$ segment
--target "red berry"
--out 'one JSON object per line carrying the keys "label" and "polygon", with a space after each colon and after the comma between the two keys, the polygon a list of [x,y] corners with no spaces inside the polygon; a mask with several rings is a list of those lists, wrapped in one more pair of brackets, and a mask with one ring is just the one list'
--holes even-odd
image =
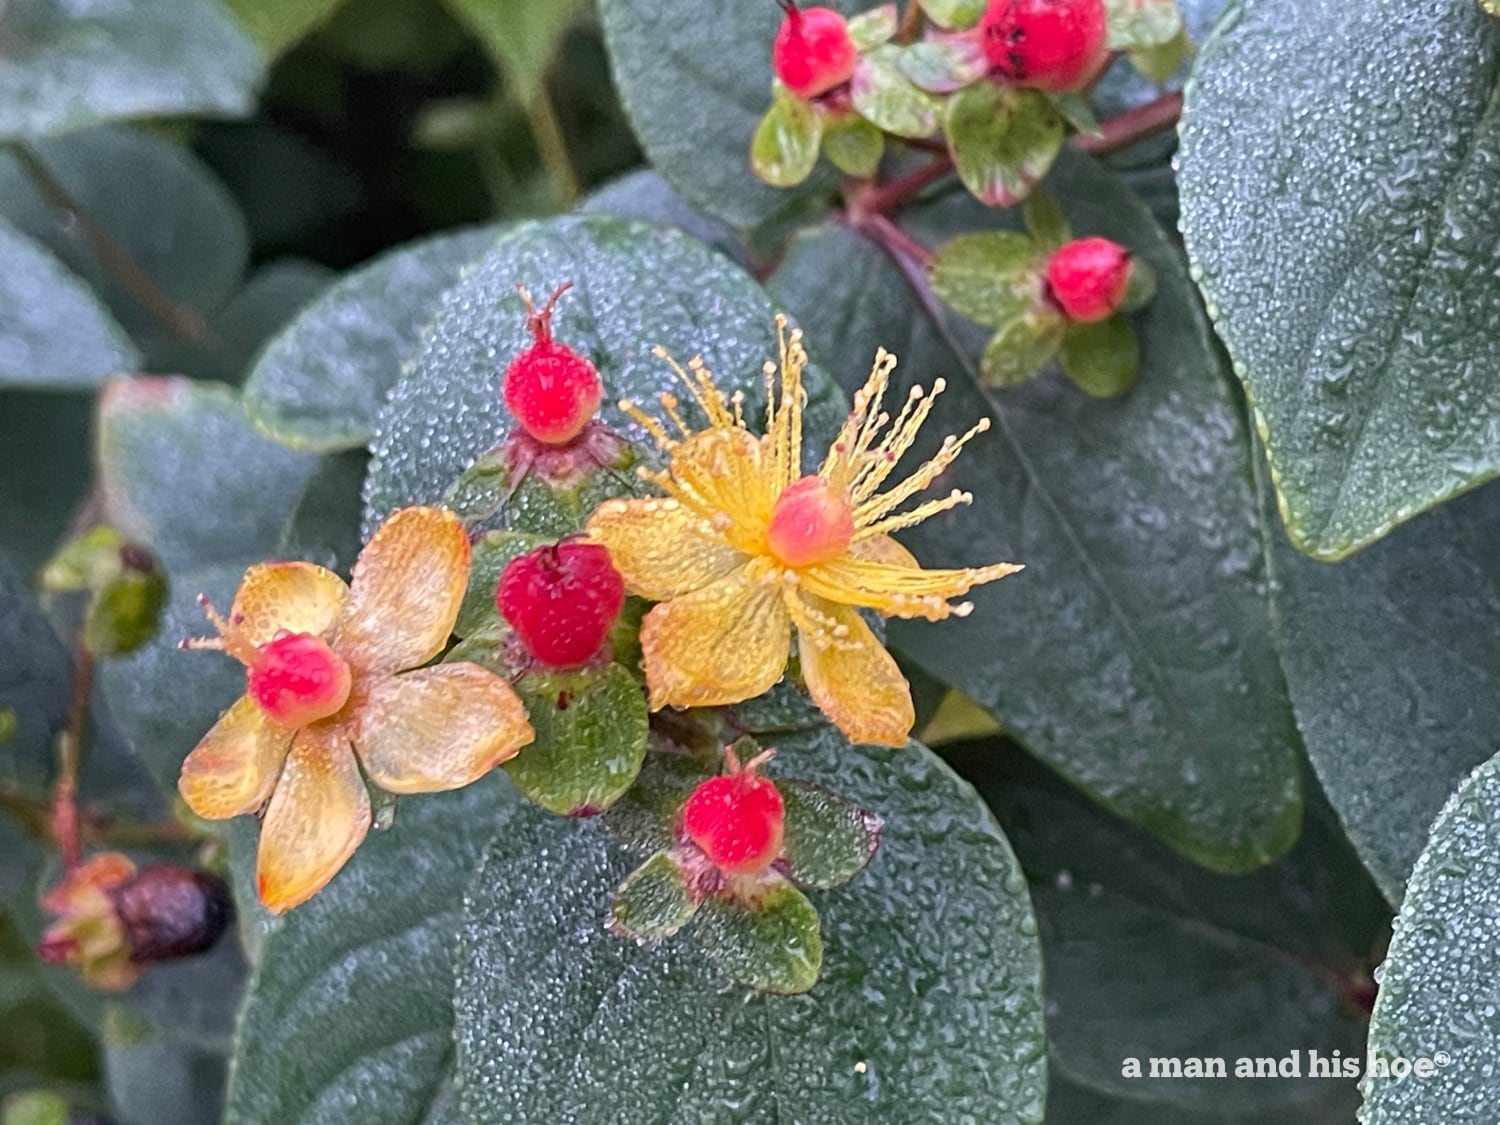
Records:
{"label": "red berry", "polygon": [[1128,249],[1106,239],[1095,237],[1070,242],[1055,252],[1047,267],[1047,283],[1051,297],[1072,321],[1088,323],[1105,319],[1116,311],[1124,298],[1130,280],[1132,259]]}
{"label": "red berry", "polygon": [[349,665],[320,638],[312,635],[286,633],[260,646],[254,660],[247,666],[247,692],[274,722],[287,727],[299,727],[334,714],[344,706],[351,690],[352,678]]}
{"label": "red berry", "polygon": [[783,838],[785,811],[781,795],[772,781],[758,776],[755,771],[773,752],[765,753],[741,768],[732,750],[727,751],[730,773],[702,782],[690,796],[683,810],[683,831],[717,869],[730,874],[752,874],[766,869],[780,854]]}
{"label": "red berry", "polygon": [[837,12],[827,8],[799,9],[789,4],[773,46],[773,67],[776,75],[791,92],[801,98],[814,98],[850,80],[858,62],[859,54],[848,33],[846,20]]}
{"label": "red berry", "polygon": [[497,608],[537,663],[552,668],[571,668],[583,665],[599,654],[624,603],[624,583],[603,545],[579,542],[566,542],[541,548],[512,560],[503,571],[496,592]]}
{"label": "red berry", "polygon": [[232,912],[230,896],[222,880],[206,873],[168,865],[151,865],[143,869],[111,893],[112,901],[125,933],[132,960],[139,962],[165,960],[202,953],[213,947],[226,928]]}
{"label": "red berry", "polygon": [[551,338],[551,319],[558,299],[572,284],[568,282],[558,288],[540,311],[536,308],[527,289],[517,286],[528,310],[527,326],[535,342],[512,360],[504,374],[502,392],[506,405],[523,429],[538,442],[550,445],[566,444],[576,438],[599,409],[603,388],[595,367],[568,347]]}
{"label": "red berry", "polygon": [[1107,54],[1107,21],[1104,0],[992,0],[979,25],[983,49],[992,67],[1004,78],[1017,84],[1051,92],[1075,91],[1092,78]]}

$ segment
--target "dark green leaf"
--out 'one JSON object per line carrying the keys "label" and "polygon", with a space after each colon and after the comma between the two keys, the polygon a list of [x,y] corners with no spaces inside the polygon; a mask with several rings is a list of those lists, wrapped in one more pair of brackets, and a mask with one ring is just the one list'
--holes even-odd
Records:
{"label": "dark green leaf", "polygon": [[734,982],[764,992],[789,996],[808,992],[818,981],[822,970],[823,950],[818,913],[803,893],[783,877],[768,872],[749,893],[735,891],[745,897],[714,896],[708,899],[699,910],[693,934],[700,949]]}
{"label": "dark green leaf", "polygon": [[[98,1047],[92,1035],[62,1007],[45,982],[43,967],[23,937],[17,933],[4,913],[0,911],[0,1098],[16,1089],[35,1084],[92,1083],[99,1074]],[[5,1109],[8,1114],[12,1103],[6,1098]],[[8,863],[13,855],[7,851]]]}
{"label": "dark green leaf", "polygon": [[1429,840],[1412,873],[1386,963],[1369,1030],[1369,1054],[1390,1066],[1402,1059],[1413,1071],[1368,1072],[1361,1120],[1371,1125],[1444,1125],[1491,1120],[1500,1112],[1500,1089],[1493,1080],[1500,1059],[1500,1012],[1494,1002],[1495,981],[1500,977],[1500,948],[1494,940],[1494,922],[1500,903],[1500,760],[1492,758],[1468,777],[1439,813]]}
{"label": "dark green leaf", "polygon": [[265,940],[240,1019],[225,1121],[230,1125],[278,1123],[396,1125],[419,1121],[446,1097],[453,1053],[452,947],[465,887],[498,817],[518,803],[505,787],[486,780],[457,793],[403,799],[391,830],[372,833],[342,872],[313,900],[289,914]]}
{"label": "dark green leaf", "polygon": [[786,875],[803,887],[820,890],[836,888],[856,877],[870,862],[877,850],[883,825],[874,814],[822,787],[805,781],[777,777],[776,782],[785,803],[785,830],[782,865]]}
{"label": "dark green leaf", "polygon": [[852,746],[828,731],[781,739],[778,763],[787,774],[808,777],[878,811],[888,824],[884,846],[870,868],[845,888],[817,896],[824,944],[824,978],[809,994],[794,998],[759,996],[728,986],[700,950],[681,937],[647,950],[608,935],[603,926],[610,894],[632,865],[608,852],[597,828],[524,810],[507,815],[470,889],[457,978],[460,1096],[470,1120],[605,1122],[634,1120],[710,1121],[748,1112],[756,1119],[934,1125],[970,1120],[1005,1125],[1041,1119],[1043,1048],[1034,923],[1014,861],[984,807],[931,754],[915,744],[899,750]]}
{"label": "dark green leaf", "polygon": [[1017,387],[1035,378],[1056,355],[1065,337],[1068,326],[1066,321],[1047,306],[1038,305],[999,328],[986,344],[979,363],[979,375],[985,385],[1005,389]]}
{"label": "dark green leaf", "polygon": [[694,789],[714,772],[700,762],[683,754],[655,752],[648,754],[637,781],[605,815],[603,822],[628,850],[646,853],[669,849],[677,843],[676,829],[684,805]]}
{"label": "dark green leaf", "polygon": [[323,451],[355,448],[369,442],[379,405],[420,343],[422,331],[436,314],[444,294],[494,239],[498,227],[485,227],[437,236],[391,251],[346,277],[307,309],[267,346],[245,384],[245,410],[258,427],[294,448]]}
{"label": "dark green leaf", "polygon": [[127,0],[123,3],[78,6],[62,0],[14,0],[0,11],[0,141],[66,132],[103,121],[173,115],[235,116],[248,114],[265,64],[252,43],[218,4],[208,0]]}
{"label": "dark green leaf", "polygon": [[1048,1092],[1046,1125],[1146,1125],[1352,1125],[1358,1103],[1358,1093],[1341,1083],[1325,1082],[1321,1098],[1314,1104],[1300,1104],[1291,1118],[1280,1109],[1245,1114],[1176,1107],[1162,1102],[1106,1095],[1060,1078],[1055,1073]]}
{"label": "dark green leaf", "polygon": [[272,56],[279,55],[296,44],[329,18],[345,0],[224,0],[225,4],[265,52]]}
{"label": "dark green leaf", "polygon": [[113,380],[106,388],[100,403],[97,435],[100,482],[110,522],[154,548],[171,573],[254,556],[269,557],[280,541],[281,532],[318,464],[315,458],[292,451],[255,433],[245,418],[238,394],[225,386],[169,377]]}
{"label": "dark green leaf", "polygon": [[0,221],[0,385],[56,389],[92,387],[110,374],[130,369],[139,361],[133,345],[92,292],[45,249]]}
{"label": "dark green leaf", "polygon": [[1059,354],[1060,365],[1065,375],[1083,391],[1097,398],[1116,397],[1125,393],[1134,385],[1140,369],[1139,344],[1124,314],[1116,314],[1102,321],[1071,326],[1062,339]]}
{"label": "dark green leaf", "polygon": [[[603,419],[616,428],[639,435],[641,429],[615,405],[623,395],[653,405],[658,391],[681,386],[669,366],[651,353],[659,344],[683,361],[700,354],[726,390],[745,389],[748,413],[755,416],[762,398],[761,365],[775,354],[775,330],[770,299],[749,279],[721,256],[677,232],[586,214],[517,226],[501,237],[471,275],[450,296],[407,374],[392,392],[383,412],[367,492],[367,523],[372,525],[390,511],[409,503],[439,501],[464,466],[504,437],[510,421],[498,388],[505,362],[529,343],[524,310],[514,287],[518,280],[541,292],[571,278],[575,287],[563,298],[554,320],[554,335],[597,365],[605,387]],[[808,383],[811,398],[809,432],[832,432],[843,409],[829,380],[819,376]]]}
{"label": "dark green leaf", "polygon": [[808,178],[816,164],[824,126],[824,116],[810,103],[778,87],[770,107],[757,125],[750,147],[750,164],[757,176],[770,185],[785,188],[794,187]]}
{"label": "dark green leaf", "polygon": [[1063,120],[1046,97],[1037,91],[980,82],[954,94],[946,103],[944,126],[956,171],[970,192],[983,203],[995,207],[1007,207],[1024,198],[1049,169],[1061,149],[1065,131]]}
{"label": "dark green leaf", "polygon": [[1291,547],[1266,495],[1263,520],[1283,667],[1308,754],[1356,849],[1390,901],[1400,903],[1406,878],[1425,843],[1433,817],[1466,773],[1495,751],[1500,710],[1500,487],[1490,485],[1440,508],[1337,567],[1306,559]]}
{"label": "dark green leaf", "polygon": [[277,558],[304,559],[345,574],[350,572],[363,544],[360,535],[360,522],[363,504],[363,487],[369,458],[360,450],[322,457],[298,500],[282,533],[276,552]]}
{"label": "dark green leaf", "polygon": [[1182,125],[1183,230],[1205,292],[1256,411],[1288,529],[1300,550],[1325,559],[1340,559],[1407,518],[1500,473],[1500,337],[1490,330],[1500,311],[1492,258],[1500,230],[1500,183],[1489,169],[1500,157],[1500,28],[1470,0],[1384,0],[1354,7],[1271,0],[1235,7],[1203,50]]}
{"label": "dark green leaf", "polygon": [[556,814],[570,816],[592,815],[609,807],[628,789],[640,770],[647,749],[648,723],[644,694],[637,680],[621,665],[610,664],[601,669],[523,678],[517,685],[536,733],[536,739],[503,765],[509,778],[528,799]]}
{"label": "dark green leaf", "polygon": [[31,574],[42,566],[69,528],[90,486],[93,398],[78,394],[0,390],[0,448],[5,451],[5,469],[0,474],[0,547],[23,573]]}
{"label": "dark green leaf", "polygon": [[[1026,572],[974,592],[975,614],[960,624],[891,623],[895,648],[985,706],[1037,754],[1124,816],[1161,834],[1186,854],[1217,870],[1248,871],[1288,849],[1300,822],[1296,734],[1271,640],[1246,436],[1191,285],[1173,248],[1118,181],[1084,158],[1067,158],[1047,187],[1080,235],[1102,234],[1130,247],[1157,271],[1163,292],[1134,322],[1142,343],[1143,373],[1137,389],[1121,400],[1093,402],[1060,380],[1044,380],[1001,397],[981,391],[965,373],[982,342],[964,325],[932,319],[882,253],[847,229],[829,229],[795,243],[772,285],[791,310],[804,318],[811,354],[831,362],[847,386],[863,380],[873,350],[882,343],[901,357],[905,379],[929,384],[936,374],[952,377],[933,414],[927,448],[987,415],[994,424],[950,470],[951,486],[973,492],[977,503],[904,536],[924,564],[946,566],[1005,560],[1028,564]],[[1013,221],[957,196],[918,215],[918,233],[938,244],[955,233]]]}
{"label": "dark green leaf", "polygon": [[655,854],[626,878],[617,891],[610,907],[609,928],[622,936],[645,941],[665,938],[674,934],[693,917],[700,905],[692,893],[690,876],[674,853],[663,851]]}
{"label": "dark green leaf", "polygon": [[717,250],[738,264],[748,265],[745,250],[732,230],[721,222],[707,217],[691,207],[658,172],[647,170],[638,170],[621,177],[592,194],[577,208],[584,212],[597,212],[676,228]]}
{"label": "dark green leaf", "polygon": [[225,1056],[166,1038],[118,1007],[107,1008],[104,1023],[104,1071],[113,1118],[121,1125],[216,1125],[222,1112],[226,1071]]}
{"label": "dark green leaf", "polygon": [[503,68],[507,89],[523,103],[536,96],[566,32],[579,13],[581,0],[549,0],[539,3],[534,0],[445,0],[448,6],[477,36]]}
{"label": "dark green leaf", "polygon": [[[1310,793],[1307,826],[1295,849],[1279,862],[1248,877],[1224,878],[1194,866],[1148,834],[1112,816],[1012,747],[988,741],[961,744],[947,751],[956,765],[972,775],[1012,841],[1032,888],[1045,958],[1050,1060],[1054,1074],[1103,1093],[1204,1113],[1280,1110],[1291,1121],[1340,1084],[1308,1075],[1309,1052],[1358,1056],[1365,1024],[1355,995],[1371,986],[1370,974],[1391,913],[1344,838],[1330,807]],[[1302,1051],[1302,1075],[1275,1081],[1234,1079],[1237,1058],[1284,1057]],[[1151,1077],[1152,1059],[1226,1059],[1224,1078]],[[1127,1058],[1141,1062],[1142,1077],[1121,1075]],[[1355,1091],[1351,1078],[1341,1084],[1346,1104]]]}

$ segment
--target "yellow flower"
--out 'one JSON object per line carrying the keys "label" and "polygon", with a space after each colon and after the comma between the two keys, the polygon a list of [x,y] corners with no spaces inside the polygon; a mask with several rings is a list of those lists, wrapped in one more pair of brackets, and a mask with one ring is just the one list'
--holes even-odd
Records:
{"label": "yellow flower", "polygon": [[930,413],[941,379],[929,395],[915,387],[893,420],[881,407],[896,360],[883,350],[818,473],[801,475],[804,352],[798,330],[787,337],[785,318],[779,317],[780,366],[766,364],[766,435],[750,433],[743,416],[742,394],[725,397],[699,360],[675,369],[708,419],[708,428],[694,432],[683,422],[675,396],[663,394],[660,401],[678,435],[628,402],[621,405],[649,430],[668,460],[666,471],[642,473],[666,493],[666,498],[608,501],[592,516],[587,530],[608,549],[632,592],[659,603],[646,615],[640,635],[652,708],[726,705],[762,695],[784,675],[795,626],[803,679],[816,704],[852,741],[904,746],[915,718],[908,683],[856,609],[864,606],[890,616],[933,620],[969,614],[973,605],[949,600],[1021,568],[1007,563],[969,569],[926,570],[889,534],[973,499],[960,490],[900,512],[901,505],[930,486],[974,435],[988,428],[984,419],[961,437],[946,437],[938,453],[900,483],[880,492]]}
{"label": "yellow flower", "polygon": [[361,770],[377,787],[399,794],[445,791],[471,784],[532,740],[534,734],[520,700],[504,680],[472,662],[423,668],[448,642],[467,585],[471,547],[461,522],[450,511],[419,507],[397,511],[376,531],[355,565],[350,586],[322,567],[302,562],[266,563],[247,570],[226,621],[204,603],[220,637],[184,642],[185,647],[221,649],[247,665],[247,693],[227,711],[184,761],[178,789],[194,813],[217,820],[264,809],[257,863],[259,895],[267,908],[279,914],[309,899],[328,883],[361,843],[371,823],[371,805]]}

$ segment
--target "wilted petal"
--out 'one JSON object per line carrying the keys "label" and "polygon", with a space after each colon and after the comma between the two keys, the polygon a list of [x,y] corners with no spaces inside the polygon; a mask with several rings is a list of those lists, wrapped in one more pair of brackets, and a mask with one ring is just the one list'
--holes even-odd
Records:
{"label": "wilted petal", "polygon": [[747,561],[743,554],[727,545],[676,499],[611,500],[603,504],[589,520],[588,530],[593,540],[605,546],[631,592],[656,602],[675,598],[713,582]]}
{"label": "wilted petal", "polygon": [[304,902],[322,889],[345,864],[366,835],[371,822],[371,805],[344,727],[324,722],[298,731],[263,820],[257,862],[257,879],[260,901],[273,913],[282,913]]}
{"label": "wilted petal", "polygon": [[468,786],[532,740],[535,735],[519,697],[502,678],[474,663],[455,663],[379,678],[368,685],[356,708],[355,749],[371,780],[387,791],[405,794],[443,791]]}
{"label": "wilted petal", "polygon": [[350,595],[336,629],[333,646],[342,656],[363,668],[376,671],[397,671],[423,665],[442,649],[452,631],[467,584],[470,564],[470,543],[459,517],[444,509],[417,507],[397,511],[379,528],[363,550],[353,570]]}
{"label": "wilted petal", "polygon": [[343,607],[349,590],[340,577],[327,569],[310,563],[293,561],[259,564],[247,570],[234,599],[230,614],[245,639],[257,646],[270,641],[280,631],[321,635],[333,625]]}
{"label": "wilted petal", "polygon": [[242,696],[218,721],[183,762],[178,784],[179,792],[194,813],[207,819],[224,819],[254,811],[263,805],[274,787],[292,739],[292,731],[272,723],[249,696]]}
{"label": "wilted petal", "polygon": [[657,605],[645,616],[640,635],[652,709],[730,704],[752,698],[770,689],[784,674],[790,648],[790,619],[779,585],[760,581],[753,567],[744,567],[697,591]]}
{"label": "wilted petal", "polygon": [[815,599],[811,607],[825,623],[824,630],[799,630],[799,653],[803,676],[809,691],[819,708],[853,742],[901,747],[907,743],[915,718],[909,686],[897,664],[854,609]]}

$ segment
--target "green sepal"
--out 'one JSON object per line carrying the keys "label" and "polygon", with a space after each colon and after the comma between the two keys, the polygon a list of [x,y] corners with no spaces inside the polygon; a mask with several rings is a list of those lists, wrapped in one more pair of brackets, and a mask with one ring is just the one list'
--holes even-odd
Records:
{"label": "green sepal", "polygon": [[1182,12],[1177,0],[1106,0],[1108,46],[1111,51],[1133,51],[1158,47],[1169,43],[1184,33],[1185,25]]}
{"label": "green sepal", "polygon": [[888,3],[851,17],[847,23],[847,34],[857,51],[865,53],[880,47],[894,37],[899,27],[899,19],[896,3]]}
{"label": "green sepal", "polygon": [[131,541],[113,527],[99,526],[65,543],[46,565],[41,575],[43,589],[53,593],[90,592],[79,638],[85,650],[95,656],[108,657],[129,653],[149,641],[156,633],[167,598],[167,581],[154,555]]}
{"label": "green sepal", "polygon": [[1101,398],[1117,397],[1130,389],[1139,374],[1140,358],[1138,341],[1125,316],[1116,314],[1107,319],[1090,324],[1070,325],[1061,343],[1059,359],[1063,371],[1072,382],[1092,397]]}
{"label": "green sepal", "polygon": [[1062,147],[1065,132],[1063,119],[1046,96],[1036,91],[980,82],[959,91],[949,99],[944,118],[951,158],[962,181],[977,199],[989,206],[1007,207],[1024,198],[1048,171]]}
{"label": "green sepal", "polygon": [[920,0],[920,5],[925,14],[936,24],[945,29],[952,30],[966,29],[976,25],[987,7],[987,0]]}
{"label": "green sepal", "polygon": [[920,89],[936,94],[952,93],[984,78],[988,71],[988,61],[977,39],[955,39],[924,40],[903,48],[897,58],[897,66]]}
{"label": "green sepal", "polygon": [[481,523],[495,515],[508,501],[515,488],[510,466],[503,447],[497,447],[480,456],[459,475],[445,498],[445,504],[467,524]]}
{"label": "green sepal", "polygon": [[510,627],[496,612],[492,611],[492,616],[452,648],[442,659],[442,663],[468,662],[477,664],[510,681],[525,673],[530,659],[523,646]]}
{"label": "green sepal", "polygon": [[624,847],[632,851],[648,853],[672,848],[678,839],[676,829],[684,806],[694,789],[717,771],[704,763],[681,753],[655,751],[647,755],[635,785],[610,808],[602,819],[604,824],[619,840]]}
{"label": "green sepal", "polygon": [[[1024,225],[1042,253],[1049,255],[1072,239],[1072,233],[1065,215],[1052,197],[1044,191],[1035,191],[1027,198],[1022,211]],[[1045,269],[1045,262],[1040,268]]]}
{"label": "green sepal", "polygon": [[1133,256],[1130,273],[1125,294],[1121,301],[1120,312],[1131,313],[1139,311],[1152,301],[1156,294],[1157,286],[1155,272],[1150,265],[1138,256]]}
{"label": "green sepal", "polygon": [[1068,323],[1057,311],[1044,307],[1039,307],[1001,326],[989,340],[981,357],[980,366],[981,378],[986,384],[1000,388],[1008,388],[1021,385],[1036,377],[1056,355],[1067,333]]}
{"label": "green sepal", "polygon": [[775,187],[790,188],[806,180],[816,164],[824,127],[823,115],[809,102],[795,96],[777,83],[772,103],[757,127],[751,143],[750,160],[753,171],[763,181]]}
{"label": "green sepal", "polygon": [[883,822],[878,816],[814,783],[793,779],[776,782],[785,807],[783,853],[775,866],[800,887],[820,890],[832,889],[849,882],[866,867],[878,849]]}
{"label": "green sepal", "polygon": [[1136,70],[1149,81],[1158,84],[1164,83],[1180,70],[1195,54],[1194,45],[1184,26],[1175,37],[1163,44],[1129,51],[1126,55]]}
{"label": "green sepal", "polygon": [[1103,136],[1100,126],[1091,106],[1080,94],[1069,92],[1049,95],[1052,105],[1067,123],[1080,134],[1093,137]]}
{"label": "green sepal", "polygon": [[516,558],[553,541],[546,537],[509,530],[486,531],[473,541],[468,587],[455,624],[454,633],[462,639],[493,622],[496,616],[496,590],[501,574],[507,565]]}
{"label": "green sepal", "polygon": [[853,106],[865,118],[884,132],[907,138],[925,138],[935,134],[940,124],[940,103],[934,96],[919,88],[904,74],[898,64],[904,49],[893,45],[887,45],[865,55],[861,60],[851,80],[850,89]]}
{"label": "green sepal", "polygon": [[954,309],[978,323],[993,327],[1006,325],[1043,305],[1047,256],[1027,235],[1008,231],[993,231],[959,236],[940,246],[934,254],[931,276],[933,290]]}
{"label": "green sepal", "polygon": [[594,815],[610,807],[630,788],[643,766],[649,734],[649,719],[642,687],[624,667],[613,663],[569,672],[528,673],[514,684],[524,701],[536,738],[502,766],[519,791],[534,803],[555,814],[570,816]]}
{"label": "green sepal", "polygon": [[858,114],[852,112],[826,118],[821,151],[832,164],[845,174],[860,178],[870,178],[877,170],[885,148],[884,134],[874,125]]}
{"label": "green sepal", "polygon": [[630,874],[618,888],[611,904],[609,920],[610,929],[617,934],[640,941],[659,940],[673,935],[695,915],[702,900],[695,890],[693,878],[680,851],[658,851]]}
{"label": "green sepal", "polygon": [[710,959],[736,982],[764,992],[786,995],[803,993],[814,987],[821,973],[823,950],[818,913],[805,895],[783,876],[771,871],[755,876],[745,876],[732,880],[726,892],[707,899],[697,913],[696,940]]}

